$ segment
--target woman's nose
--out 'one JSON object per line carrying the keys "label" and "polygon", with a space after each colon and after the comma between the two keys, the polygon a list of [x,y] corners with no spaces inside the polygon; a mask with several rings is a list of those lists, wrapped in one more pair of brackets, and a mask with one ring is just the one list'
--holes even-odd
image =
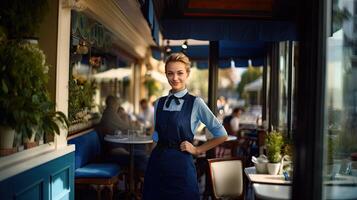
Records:
{"label": "woman's nose", "polygon": [[178,75],[174,74],[173,76],[173,80],[177,80],[178,79]]}

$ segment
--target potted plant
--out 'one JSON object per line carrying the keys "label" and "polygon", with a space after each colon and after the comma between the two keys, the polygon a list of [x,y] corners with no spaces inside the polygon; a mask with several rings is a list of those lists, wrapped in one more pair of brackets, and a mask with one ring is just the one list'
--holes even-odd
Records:
{"label": "potted plant", "polygon": [[267,164],[269,174],[271,174],[275,175],[279,173],[281,157],[282,157],[281,154],[282,147],[284,143],[284,139],[282,134],[279,132],[274,130],[272,131],[266,135],[266,141],[265,141],[267,152],[267,156],[269,161],[268,166]]}
{"label": "potted plant", "polygon": [[[0,73],[0,124],[3,128],[0,131],[12,129],[16,131],[20,136],[28,139],[33,138],[33,134],[39,134],[43,133],[48,134],[59,133],[60,126],[68,127],[68,122],[66,116],[60,112],[55,112],[55,104],[50,98],[46,87],[48,80],[48,66],[45,61],[45,56],[41,49],[37,45],[17,40],[7,40],[6,38],[0,41]],[[5,133],[0,133],[1,136]]]}

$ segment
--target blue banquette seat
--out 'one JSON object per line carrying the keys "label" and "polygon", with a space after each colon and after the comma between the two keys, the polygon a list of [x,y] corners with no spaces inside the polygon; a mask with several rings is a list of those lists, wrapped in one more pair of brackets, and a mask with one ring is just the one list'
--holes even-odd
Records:
{"label": "blue banquette seat", "polygon": [[68,138],[68,144],[75,144],[75,181],[76,187],[80,187],[85,185],[89,185],[97,191],[97,199],[101,199],[101,194],[102,190],[106,188],[109,189],[109,199],[113,199],[113,191],[114,187],[118,182],[118,177],[121,171],[120,167],[116,164],[106,162],[101,160],[101,156],[102,150],[101,143],[97,133],[93,128],[84,132],[75,135]]}

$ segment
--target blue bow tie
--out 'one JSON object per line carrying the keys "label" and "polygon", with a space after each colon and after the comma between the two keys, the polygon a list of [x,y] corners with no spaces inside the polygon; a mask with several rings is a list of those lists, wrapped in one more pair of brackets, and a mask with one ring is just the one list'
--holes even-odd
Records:
{"label": "blue bow tie", "polygon": [[171,95],[168,99],[165,105],[166,108],[169,108],[171,102],[174,98],[174,100],[176,104],[177,105],[181,104],[180,103],[179,99],[181,99],[175,96],[176,95]]}

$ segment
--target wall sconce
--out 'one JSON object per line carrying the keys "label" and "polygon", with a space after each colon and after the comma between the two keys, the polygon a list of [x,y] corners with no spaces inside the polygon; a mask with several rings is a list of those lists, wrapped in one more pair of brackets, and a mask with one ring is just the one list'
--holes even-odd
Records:
{"label": "wall sconce", "polygon": [[183,50],[186,50],[188,47],[188,43],[186,39],[181,46]]}
{"label": "wall sconce", "polygon": [[166,54],[170,54],[172,50],[170,47],[170,42],[171,41],[167,40],[165,48],[165,52]]}
{"label": "wall sconce", "polygon": [[235,61],[231,58],[230,62],[230,66],[231,68],[235,68],[236,66],[235,65]]}

